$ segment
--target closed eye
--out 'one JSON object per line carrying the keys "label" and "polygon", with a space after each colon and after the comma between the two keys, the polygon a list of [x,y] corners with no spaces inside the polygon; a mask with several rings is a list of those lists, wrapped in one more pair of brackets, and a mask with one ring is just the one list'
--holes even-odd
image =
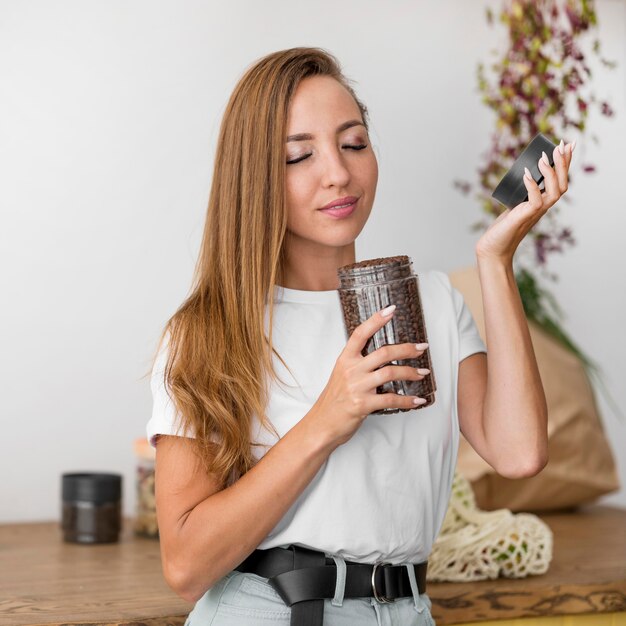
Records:
{"label": "closed eye", "polygon": [[[356,151],[361,150],[367,147],[367,144],[362,144],[360,145],[346,145],[342,147],[346,148],[351,149]],[[310,153],[298,158],[294,160],[287,161],[286,164],[295,164],[302,161],[312,155]]]}

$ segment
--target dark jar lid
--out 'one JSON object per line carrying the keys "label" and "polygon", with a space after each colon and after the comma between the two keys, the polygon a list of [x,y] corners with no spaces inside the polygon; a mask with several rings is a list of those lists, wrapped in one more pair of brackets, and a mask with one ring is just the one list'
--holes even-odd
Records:
{"label": "dark jar lid", "polygon": [[98,504],[110,502],[115,502],[121,500],[122,482],[122,476],[119,474],[105,473],[71,473],[62,475],[62,501],[75,501],[92,502]]}
{"label": "dark jar lid", "polygon": [[523,181],[524,170],[527,166],[535,182],[540,185],[545,178],[539,169],[538,162],[542,156],[542,152],[545,151],[551,167],[554,167],[553,152],[557,146],[542,134],[538,133],[526,147],[501,180],[493,192],[492,197],[511,210],[521,203],[528,200],[528,192]]}

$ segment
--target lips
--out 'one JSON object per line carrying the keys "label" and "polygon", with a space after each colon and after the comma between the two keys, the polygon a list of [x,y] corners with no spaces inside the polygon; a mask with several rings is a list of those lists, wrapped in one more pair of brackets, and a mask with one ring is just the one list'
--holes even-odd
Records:
{"label": "lips", "polygon": [[330,217],[334,219],[339,219],[346,218],[354,213],[356,209],[358,203],[358,199],[353,203],[342,207],[341,205],[332,207],[328,209],[320,209],[321,213]]}
{"label": "lips", "polygon": [[322,207],[319,209],[321,210],[334,209],[332,208],[353,204],[359,199],[353,196],[347,196],[333,201]]}

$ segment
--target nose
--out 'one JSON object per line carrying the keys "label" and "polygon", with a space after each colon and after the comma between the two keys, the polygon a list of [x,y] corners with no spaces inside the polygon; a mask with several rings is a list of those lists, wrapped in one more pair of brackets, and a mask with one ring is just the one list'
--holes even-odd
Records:
{"label": "nose", "polygon": [[345,155],[341,152],[341,148],[332,147],[327,150],[323,156],[323,170],[322,181],[324,186],[334,186],[340,188],[345,188],[350,181],[351,175],[345,160]]}

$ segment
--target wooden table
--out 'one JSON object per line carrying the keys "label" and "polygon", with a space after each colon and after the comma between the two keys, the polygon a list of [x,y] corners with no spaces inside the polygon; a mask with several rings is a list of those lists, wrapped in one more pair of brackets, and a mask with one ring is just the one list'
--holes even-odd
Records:
{"label": "wooden table", "polygon": [[[193,606],[179,598],[168,588],[162,577],[158,540],[133,537],[131,520],[126,519],[119,544],[86,545],[64,543],[57,522],[0,525],[0,626],[64,625],[183,626],[186,616]],[[589,507],[575,512],[540,516],[554,531],[554,555],[549,572],[542,576],[467,583],[429,583],[428,592],[433,602],[433,614],[438,626],[474,623],[498,619],[497,626],[510,624],[546,626],[555,623],[626,626],[626,510],[606,507]],[[563,622],[555,616],[574,615]],[[531,620],[510,620],[531,615]]]}
{"label": "wooden table", "polygon": [[[626,626],[626,509],[595,506],[582,508],[575,512],[539,516],[553,531],[553,558],[546,574],[518,579],[499,578],[492,581],[478,581],[470,583],[428,583],[427,591],[433,602],[432,614],[438,626],[453,624],[479,623],[484,624],[485,620],[506,620],[496,622],[498,626],[515,623],[512,618],[531,617],[535,619],[521,620],[520,626],[550,626],[559,624],[605,626]],[[565,620],[555,617],[568,615]]]}

